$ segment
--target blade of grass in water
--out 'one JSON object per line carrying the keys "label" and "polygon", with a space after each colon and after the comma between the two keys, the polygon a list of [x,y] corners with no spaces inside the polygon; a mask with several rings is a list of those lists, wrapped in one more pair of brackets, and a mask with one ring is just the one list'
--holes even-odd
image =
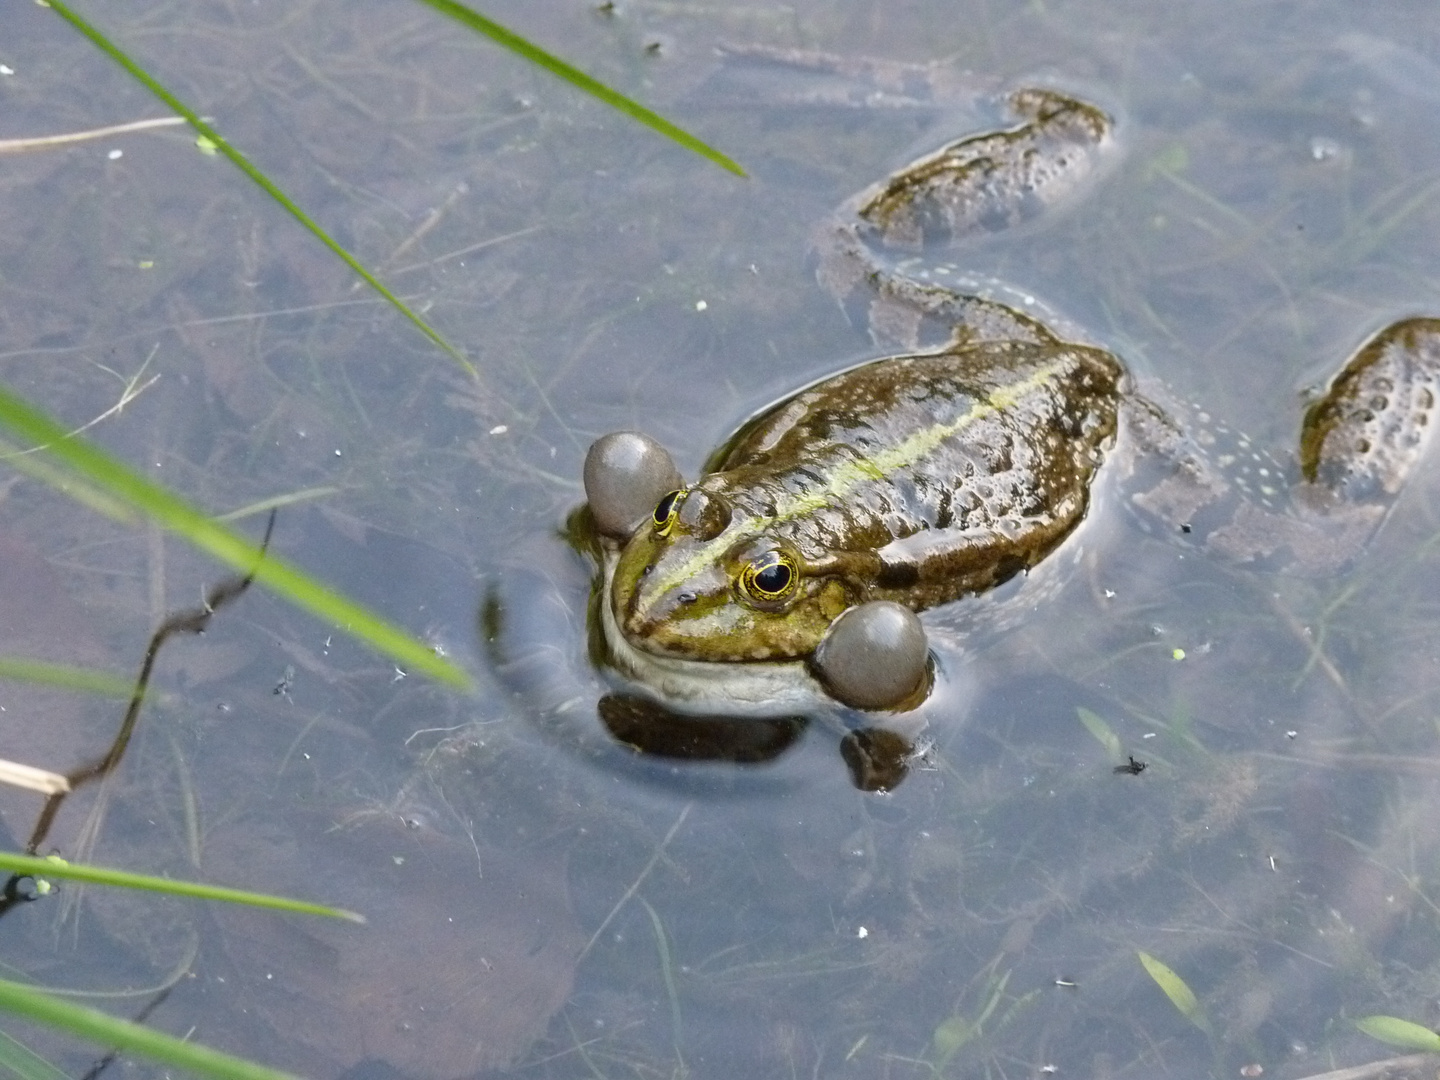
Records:
{"label": "blade of grass in water", "polygon": [[420,0],[425,4],[454,19],[640,123],[733,173],[742,177],[746,175],[742,167],[725,155],[664,118],[537,46],[510,30],[455,0]]}
{"label": "blade of grass in water", "polygon": [[65,146],[79,142],[109,138],[117,135],[186,123],[181,117],[161,117],[54,135],[23,138],[0,139],[0,154],[12,154],[30,152]]}
{"label": "blade of grass in water", "polygon": [[417,670],[459,687],[469,686],[466,675],[421,642],[357,604],[323,586],[275,554],[262,557],[257,546],[170,491],[146,479],[80,437],[69,437],[62,426],[0,385],[0,422],[48,452],[85,478],[104,487],[115,498],[154,518],[158,523],[241,572],[253,572],[256,580],[297,605],[396,659],[406,669]]}
{"label": "blade of grass in water", "polygon": [[339,493],[340,487],[322,486],[287,493],[264,499],[216,517],[217,521],[230,522],[267,513],[273,509],[278,509],[325,497]]}
{"label": "blade of grass in water", "polygon": [[1103,718],[1089,709],[1078,707],[1077,712],[1081,721],[1094,738],[1104,747],[1108,756],[1115,760],[1123,759],[1122,745],[1118,736]]}
{"label": "blade of grass in water", "polygon": [[1440,1034],[1424,1026],[1392,1016],[1376,1015],[1354,1020],[1355,1026],[1367,1035],[1397,1047],[1435,1053],[1440,1052]]}
{"label": "blade of grass in water", "polygon": [[0,852],[0,869],[31,877],[62,878],[173,895],[236,903],[297,913],[339,918],[354,922],[365,922],[363,916],[346,910],[287,898],[224,887],[157,877],[99,867],[73,864],[56,859]]}
{"label": "blade of grass in water", "polygon": [[1206,1014],[1193,991],[1178,974],[1158,959],[1143,951],[1137,951],[1140,961],[1148,974],[1182,1015],[1207,1035],[1211,1035],[1213,1030]]}
{"label": "blade of grass in water", "polygon": [[180,116],[210,144],[270,196],[430,339],[452,357],[474,378],[479,375],[466,357],[380,281],[352,255],[315,222],[259,169],[222,137],[219,132],[181,101],[91,24],[75,13],[61,0],[42,0],[43,5],[52,9]]}
{"label": "blade of grass in water", "polygon": [[297,1080],[293,1075],[264,1067],[193,1042],[184,1041],[143,1026],[120,1019],[99,1011],[60,1000],[22,984],[0,980],[0,1009],[107,1047],[140,1054],[167,1064],[221,1080]]}
{"label": "blade of grass in water", "polygon": [[67,1074],[7,1034],[0,1032],[0,1065],[21,1080],[70,1080]]}
{"label": "blade of grass in water", "polygon": [[21,657],[0,656],[0,679],[28,682],[58,687],[74,691],[121,697],[129,696],[134,686],[133,677],[118,675],[86,668],[44,662]]}

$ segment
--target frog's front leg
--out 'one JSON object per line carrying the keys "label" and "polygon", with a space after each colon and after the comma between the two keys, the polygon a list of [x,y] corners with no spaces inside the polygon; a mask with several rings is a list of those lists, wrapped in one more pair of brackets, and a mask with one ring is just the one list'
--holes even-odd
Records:
{"label": "frog's front leg", "polygon": [[914,348],[921,344],[926,322],[937,323],[948,342],[1014,340],[1049,342],[1055,338],[1043,324],[1004,305],[912,279],[886,261],[886,253],[910,251],[1020,224],[1068,197],[1095,172],[1113,143],[1111,119],[1098,108],[1050,89],[1022,89],[1009,96],[1008,105],[1021,121],[1013,127],[957,140],[854,196],[817,235],[818,279],[845,306],[858,299],[868,305],[868,324],[875,337]]}

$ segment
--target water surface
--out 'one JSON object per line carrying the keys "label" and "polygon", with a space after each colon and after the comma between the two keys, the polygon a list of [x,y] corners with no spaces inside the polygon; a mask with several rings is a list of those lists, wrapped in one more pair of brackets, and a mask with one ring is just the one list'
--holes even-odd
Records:
{"label": "water surface", "polygon": [[[909,776],[887,796],[855,791],[827,721],[757,738],[745,765],[639,756],[601,726],[584,637],[589,568],[562,540],[586,445],[607,430],[641,427],[669,446],[688,476],[739,421],[788,390],[875,352],[813,280],[808,236],[843,198],[922,151],[996,120],[986,94],[1035,79],[1093,99],[1117,115],[1124,154],[1086,197],[1037,225],[944,256],[1039,297],[1140,371],[1286,453],[1309,393],[1371,332],[1405,314],[1440,313],[1440,29],[1428,4],[1265,6],[1074,3],[1041,5],[818,3],[740,7],[513,5],[486,10],[662,110],[747,165],[741,181],[623,121],[414,5],[154,5],[91,13],[474,360],[476,382],[380,301],[231,168],[176,129],[6,158],[0,185],[0,376],[79,428],[155,374],[161,377],[87,434],[217,513],[285,493],[325,489],[281,513],[276,549],[431,641],[475,676],[471,696],[427,684],[258,590],[164,654],[136,745],[111,784],[68,805],[50,844],[68,856],[327,899],[370,915],[364,929],[69,890],[0,919],[6,959],[46,985],[135,993],[107,1006],[133,1015],[161,984],[176,988],[149,1023],[310,1075],[716,1076],[1237,1075],[1243,1066],[1296,1078],[1389,1055],[1349,1022],[1375,1012],[1440,1022],[1436,832],[1436,456],[1425,462],[1372,547],[1343,573],[1310,579],[1220,564],[1140,526],[1113,495],[1000,620],[962,603],[934,619],[946,676]],[[1,487],[5,651],[130,670],[165,612],[192,605],[222,570],[144,527],[116,524],[13,472]],[[0,137],[55,133],[161,114],[155,102],[44,8],[20,5],[5,18]],[[0,754],[62,769],[102,749],[120,707],[4,687]],[[799,72],[716,51],[746,43],[917,64],[894,84],[851,70]],[[1138,961],[1140,950],[1170,966],[1198,996],[1204,1029],[1174,1007]],[[1148,769],[1124,776],[1077,710],[1096,715]],[[4,826],[22,844],[36,807],[6,793]],[[80,1072],[92,1053],[15,1028]]]}

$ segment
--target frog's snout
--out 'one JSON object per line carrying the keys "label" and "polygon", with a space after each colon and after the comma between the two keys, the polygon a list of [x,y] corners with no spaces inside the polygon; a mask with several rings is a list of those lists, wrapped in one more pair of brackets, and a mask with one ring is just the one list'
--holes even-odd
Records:
{"label": "frog's snout", "polygon": [[664,594],[657,595],[645,586],[656,569],[653,563],[642,568],[637,579],[627,587],[616,589],[613,598],[615,620],[627,638],[635,644],[656,652],[653,642],[664,623],[670,608],[677,605],[666,602],[667,598]]}

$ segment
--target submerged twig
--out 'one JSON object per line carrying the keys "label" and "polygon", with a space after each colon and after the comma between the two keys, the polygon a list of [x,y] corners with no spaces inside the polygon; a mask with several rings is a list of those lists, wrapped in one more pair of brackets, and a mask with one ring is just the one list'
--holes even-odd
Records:
{"label": "submerged twig", "polygon": [[[158,345],[153,348],[140,368],[134,375],[127,378],[102,365],[96,365],[125,382],[120,397],[112,406],[82,425],[66,433],[64,438],[68,439],[76,437],[110,417],[122,415],[124,408],[152,386],[160,377],[159,373],[152,375],[141,384],[140,380],[159,349]],[[43,444],[3,454],[3,460],[10,460],[50,449],[53,444]]]}
{"label": "submerged twig", "polygon": [[167,126],[183,125],[187,122],[183,117],[173,116],[135,121],[92,129],[55,135],[5,139],[0,139],[0,154],[30,152],[105,138],[112,136]]}
{"label": "submerged twig", "polygon": [[645,880],[663,855],[668,845],[682,826],[694,804],[687,803],[644,867],[594,932],[592,936],[576,958],[576,965],[589,953],[605,930],[624,906],[637,892]]}
{"label": "submerged twig", "polygon": [[[143,1024],[157,1008],[167,1000],[174,988],[173,985],[164,988],[154,995],[150,1001],[145,1004],[133,1018],[132,1023]],[[111,1050],[97,1061],[83,1076],[80,1080],[98,1080],[99,1076],[118,1058],[119,1050]]]}
{"label": "submerged twig", "polygon": [[[137,723],[158,654],[164,643],[177,634],[197,634],[204,631],[213,615],[223,606],[238,598],[249,588],[259,564],[259,560],[245,576],[227,578],[205,594],[200,607],[174,614],[165,619],[150,639],[129,704],[116,737],[105,755],[62,776],[70,791],[95,779],[107,776],[119,763],[127,749]],[[35,855],[48,834],[68,790],[57,790],[48,797],[26,848],[27,854]],[[0,915],[19,899],[29,899],[18,890],[22,875],[13,875],[0,892]],[[268,549],[276,518],[272,509],[260,548],[261,560]]]}
{"label": "submerged twig", "polygon": [[68,780],[62,775],[39,768],[0,758],[0,782],[38,792],[48,796],[62,793],[69,790]]}
{"label": "submerged twig", "polygon": [[[469,185],[461,180],[439,206],[431,209],[417,227],[392,250],[389,255],[376,264],[376,270],[389,270],[396,261],[418,243],[442,221],[444,217],[469,191]],[[356,281],[351,285],[351,292],[357,291],[364,283]]]}

